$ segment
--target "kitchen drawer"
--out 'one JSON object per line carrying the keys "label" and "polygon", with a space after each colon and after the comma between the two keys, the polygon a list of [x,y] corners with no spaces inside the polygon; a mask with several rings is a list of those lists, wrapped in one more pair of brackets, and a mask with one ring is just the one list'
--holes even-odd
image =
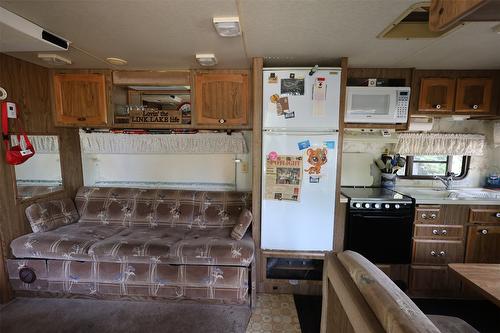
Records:
{"label": "kitchen drawer", "polygon": [[410,294],[413,296],[429,297],[438,296],[456,296],[460,293],[461,281],[449,271],[448,267],[444,266],[416,266],[412,265],[410,269]]}
{"label": "kitchen drawer", "polygon": [[440,207],[438,206],[420,206],[416,208],[415,219],[415,223],[428,224],[436,224],[440,223],[441,219],[440,218]]}
{"label": "kitchen drawer", "polygon": [[469,223],[499,223],[500,225],[500,207],[494,207],[490,208],[472,208],[470,209],[469,218]]}
{"label": "kitchen drawer", "polygon": [[414,232],[414,237],[421,239],[446,239],[444,240],[451,239],[462,240],[464,232],[463,230],[463,226],[451,225],[415,225]]}
{"label": "kitchen drawer", "polygon": [[453,241],[449,240],[445,241],[423,240],[415,240],[413,242],[413,257],[412,262],[413,264],[436,265],[445,265],[452,262],[457,263],[463,262],[464,258],[464,246],[462,241]]}

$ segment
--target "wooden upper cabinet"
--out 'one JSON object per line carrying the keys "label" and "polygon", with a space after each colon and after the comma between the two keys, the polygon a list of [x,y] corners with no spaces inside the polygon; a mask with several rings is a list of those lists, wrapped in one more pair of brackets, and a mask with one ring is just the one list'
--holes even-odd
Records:
{"label": "wooden upper cabinet", "polygon": [[213,72],[209,73],[200,73],[196,74],[195,85],[195,109],[197,125],[218,125],[223,127],[232,126],[243,126],[248,124],[249,114],[249,76],[248,72],[236,73],[222,73]]}
{"label": "wooden upper cabinet", "polygon": [[465,260],[466,263],[493,263],[500,264],[500,225],[493,226],[487,225],[478,225],[474,226],[469,226],[468,231]]}
{"label": "wooden upper cabinet", "polygon": [[418,111],[423,112],[452,112],[454,105],[453,105],[455,94],[455,86],[456,80],[451,78],[422,78],[420,87]]}
{"label": "wooden upper cabinet", "polygon": [[55,116],[56,124],[63,126],[98,126],[107,124],[107,110],[108,106],[106,88],[106,79],[104,74],[85,74],[66,73],[62,74],[54,74],[53,80]]}
{"label": "wooden upper cabinet", "polygon": [[474,113],[483,112],[489,112],[492,98],[492,78],[459,78],[457,81],[457,89],[455,105],[455,111],[458,112]]}

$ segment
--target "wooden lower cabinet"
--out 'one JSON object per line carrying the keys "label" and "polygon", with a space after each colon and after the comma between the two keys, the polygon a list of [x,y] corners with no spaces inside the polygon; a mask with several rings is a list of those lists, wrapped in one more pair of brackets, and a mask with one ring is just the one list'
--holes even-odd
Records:
{"label": "wooden lower cabinet", "polygon": [[421,296],[424,297],[455,297],[460,295],[461,291],[461,283],[457,277],[450,272],[447,266],[428,266],[412,265],[410,268],[410,295],[417,297]]}
{"label": "wooden lower cabinet", "polygon": [[500,263],[500,225],[475,225],[468,227],[467,243],[466,247],[465,262],[472,263]]}

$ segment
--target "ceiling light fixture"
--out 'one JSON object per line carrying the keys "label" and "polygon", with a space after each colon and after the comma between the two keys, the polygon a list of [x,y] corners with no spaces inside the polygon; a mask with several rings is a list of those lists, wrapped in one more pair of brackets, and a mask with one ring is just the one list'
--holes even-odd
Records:
{"label": "ceiling light fixture", "polygon": [[56,65],[71,65],[72,61],[68,58],[61,56],[57,54],[52,54],[40,53],[36,56],[40,59],[48,63],[50,63]]}
{"label": "ceiling light fixture", "polygon": [[213,17],[213,23],[217,33],[222,37],[235,37],[241,35],[241,30],[239,21],[239,17]]}
{"label": "ceiling light fixture", "polygon": [[202,66],[213,66],[217,64],[217,60],[214,54],[196,54],[196,61]]}
{"label": "ceiling light fixture", "polygon": [[126,60],[119,58],[113,57],[110,57],[106,58],[107,62],[113,65],[122,66],[127,64],[128,62]]}

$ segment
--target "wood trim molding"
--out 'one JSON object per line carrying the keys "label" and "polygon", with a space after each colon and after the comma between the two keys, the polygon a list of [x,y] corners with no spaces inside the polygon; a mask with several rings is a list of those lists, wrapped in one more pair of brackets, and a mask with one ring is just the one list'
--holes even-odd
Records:
{"label": "wood trim molding", "polygon": [[162,86],[173,86],[178,85],[180,86],[191,85],[191,71],[187,70],[177,70],[179,71],[170,70],[168,71],[112,71],[113,83],[115,85],[139,85]]}
{"label": "wood trim molding", "polygon": [[262,98],[263,88],[262,84],[263,80],[263,58],[253,58],[252,63],[252,85],[253,96],[251,105],[253,106],[252,114],[253,118],[252,122],[253,126],[252,137],[252,210],[254,217],[252,225],[252,233],[255,244],[255,279],[252,279],[252,284],[255,284],[255,288],[258,292],[262,292],[261,265],[260,237],[261,229],[261,165],[262,161],[261,157],[262,153]]}

